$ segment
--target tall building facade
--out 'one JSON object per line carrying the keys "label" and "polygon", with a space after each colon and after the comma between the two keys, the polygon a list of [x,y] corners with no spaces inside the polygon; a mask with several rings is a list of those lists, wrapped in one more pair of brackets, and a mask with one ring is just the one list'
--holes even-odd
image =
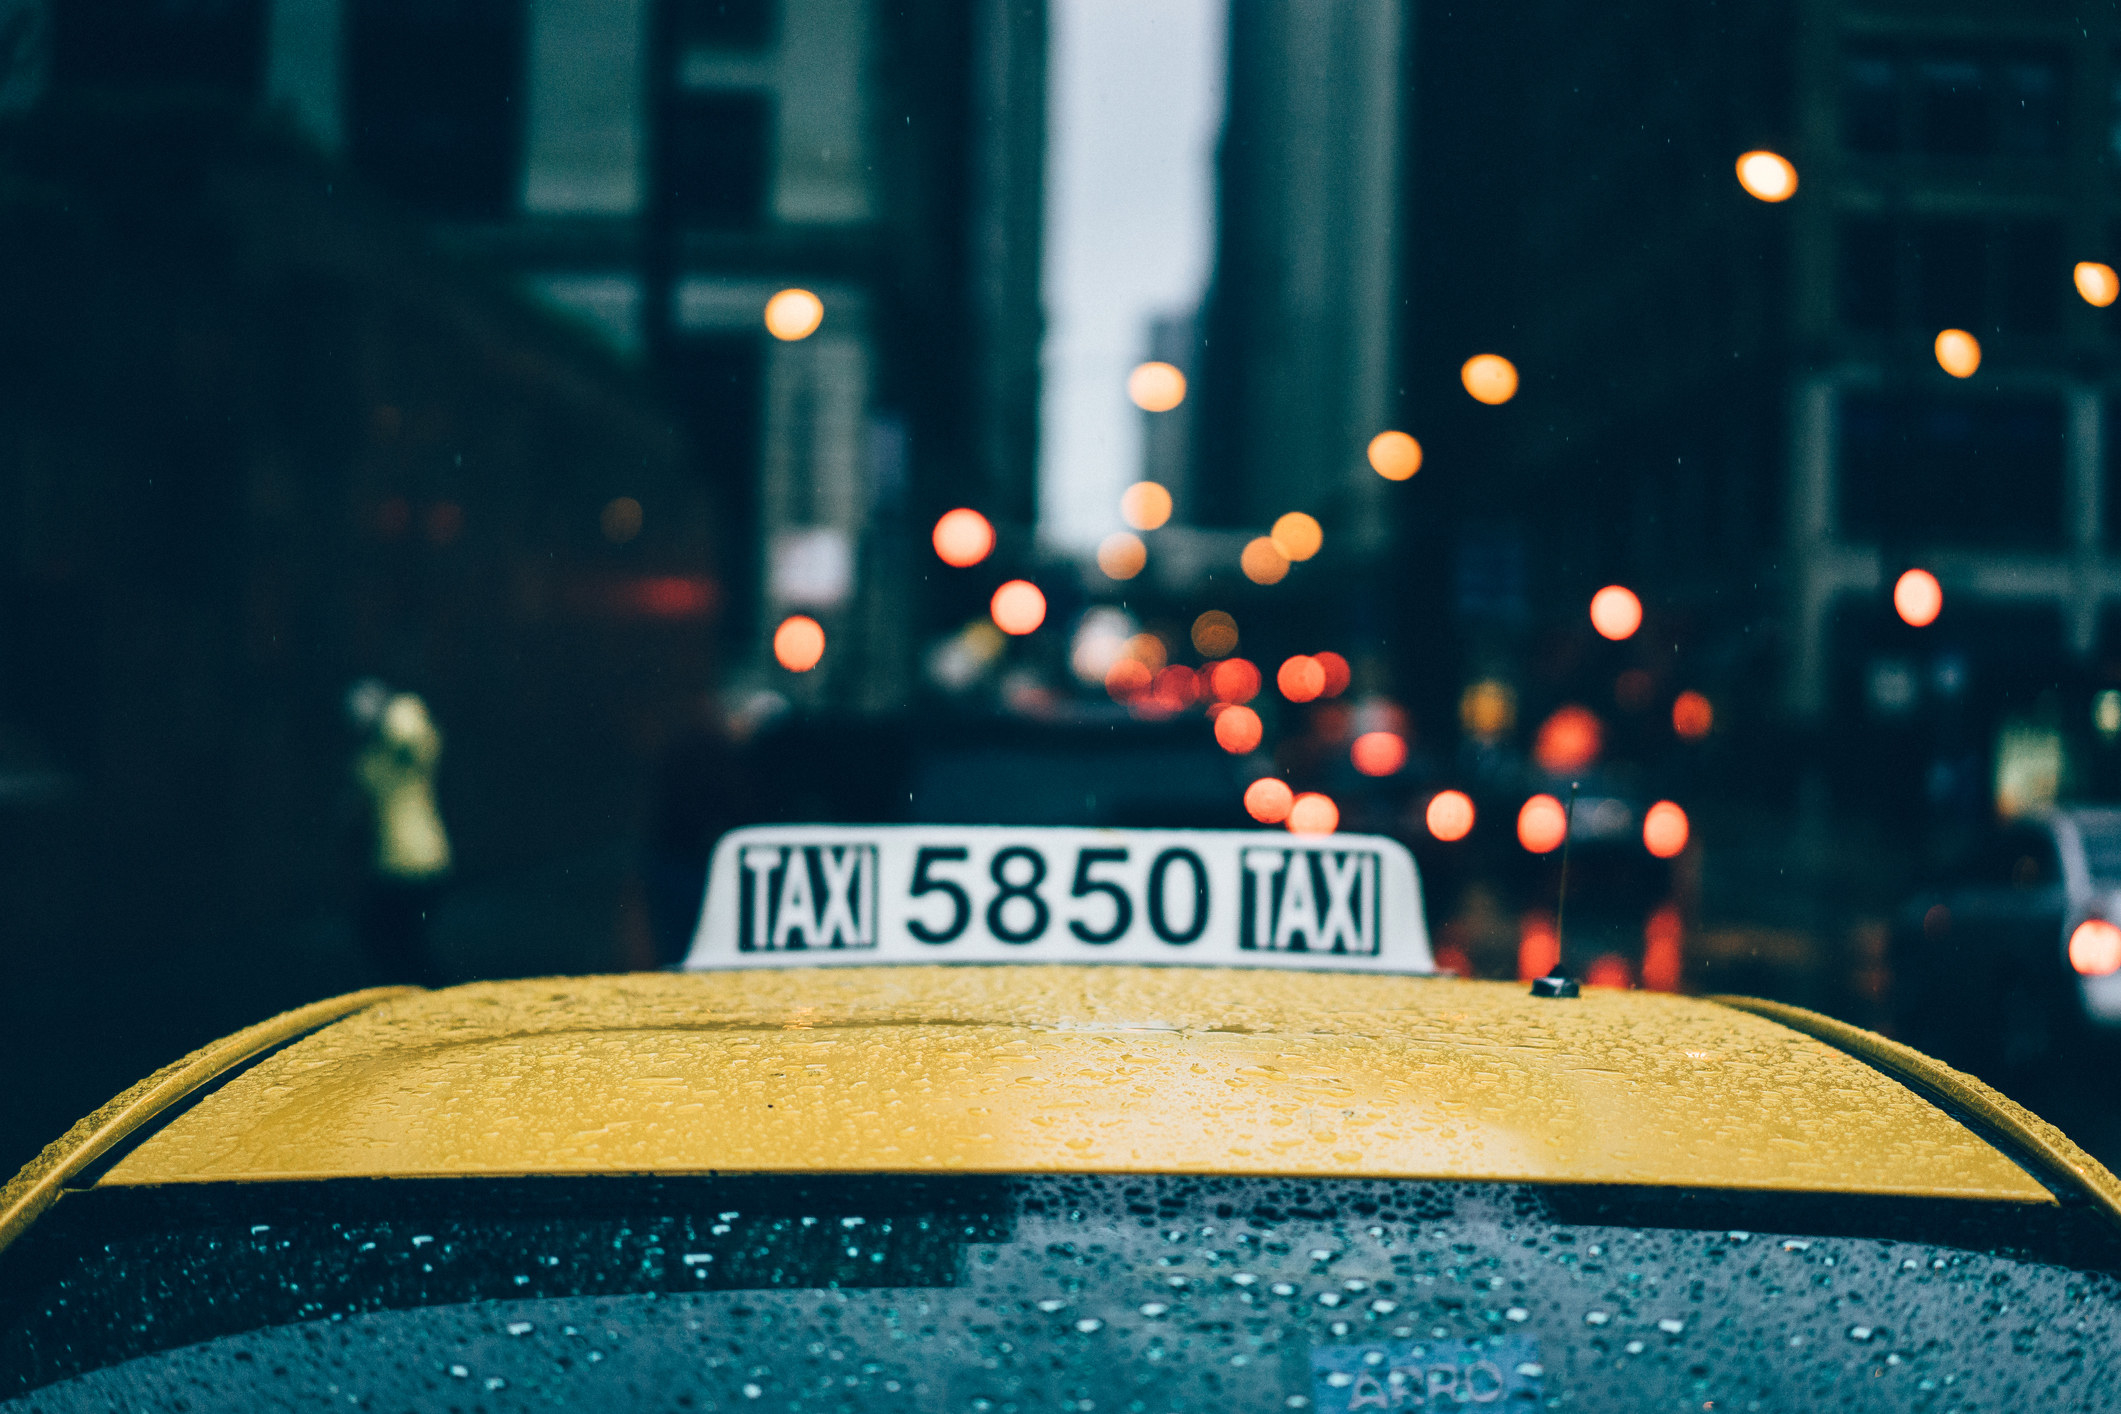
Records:
{"label": "tall building facade", "polygon": [[[1044,0],[888,5],[850,0],[213,0],[170,19],[154,4],[53,0],[56,66],[122,67],[136,51],[196,55],[201,77],[274,107],[368,184],[419,216],[444,246],[512,279],[622,358],[645,365],[689,430],[692,460],[721,505],[716,539],[726,598],[722,627],[735,662],[766,676],[772,627],[789,612],[818,616],[835,647],[816,672],[777,686],[818,706],[877,711],[904,703],[924,602],[918,562],[899,542],[935,511],[970,501],[1021,527],[1033,514]],[[823,321],[800,339],[773,338],[762,317],[769,298],[794,287],[823,300]]]}

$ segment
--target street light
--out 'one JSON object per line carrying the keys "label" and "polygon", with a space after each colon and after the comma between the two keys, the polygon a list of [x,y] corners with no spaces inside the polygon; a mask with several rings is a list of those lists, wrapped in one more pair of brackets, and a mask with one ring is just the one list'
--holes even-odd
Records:
{"label": "street light", "polygon": [[1737,179],[1747,193],[1764,202],[1777,203],[1789,199],[1797,191],[1798,177],[1795,168],[1785,157],[1768,150],[1754,150],[1741,155],[1736,162]]}

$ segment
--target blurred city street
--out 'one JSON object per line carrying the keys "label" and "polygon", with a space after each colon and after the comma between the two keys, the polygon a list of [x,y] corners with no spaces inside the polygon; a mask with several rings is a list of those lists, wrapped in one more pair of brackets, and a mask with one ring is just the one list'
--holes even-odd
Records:
{"label": "blurred city street", "polygon": [[1880,1031],[1961,1065],[2120,1162],[2121,1106],[2098,1081],[2121,1054],[2121,9],[1900,0],[1459,7],[1367,0],[0,0],[0,1076],[0,1173],[142,1075],[272,1013],[362,986],[652,969],[683,958],[719,837],[758,822],[986,823],[1376,832],[1415,851],[1438,963],[1462,975],[1780,999]]}

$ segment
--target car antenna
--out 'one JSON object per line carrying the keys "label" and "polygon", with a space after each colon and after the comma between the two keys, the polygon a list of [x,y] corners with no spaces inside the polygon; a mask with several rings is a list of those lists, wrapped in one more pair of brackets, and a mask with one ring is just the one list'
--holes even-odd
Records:
{"label": "car antenna", "polygon": [[1556,960],[1548,974],[1534,980],[1531,991],[1533,996],[1553,998],[1574,998],[1580,995],[1580,984],[1568,974],[1563,961],[1565,938],[1566,902],[1571,847],[1573,842],[1573,812],[1580,783],[1571,781],[1565,811],[1565,825],[1557,906],[1556,931]]}

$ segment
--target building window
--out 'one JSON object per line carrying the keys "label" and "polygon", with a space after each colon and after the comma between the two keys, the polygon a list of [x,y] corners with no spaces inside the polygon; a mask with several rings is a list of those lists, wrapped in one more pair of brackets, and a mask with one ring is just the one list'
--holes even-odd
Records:
{"label": "building window", "polygon": [[775,38],[776,0],[674,0],[676,38],[680,47],[754,51],[769,47]]}
{"label": "building window", "polygon": [[1882,155],[1908,153],[1950,157],[2005,156],[2051,156],[2061,153],[2064,104],[2061,55],[2042,51],[2003,54],[1867,48],[1849,53],[1843,65],[1841,127],[1843,144],[1851,152]]}
{"label": "building window", "polygon": [[258,93],[264,52],[265,9],[263,0],[61,0],[52,11],[53,78],[63,86],[177,86],[215,90],[249,101]]}
{"label": "building window", "polygon": [[2064,420],[2060,400],[2049,397],[1978,397],[1850,391],[1843,396],[1839,411],[1837,472],[1842,533],[1850,539],[1905,546],[1956,545],[1993,548],[2057,547],[2063,540]]}
{"label": "building window", "polygon": [[1957,219],[1910,221],[1864,216],[1844,218],[1837,228],[1837,298],[1842,326],[1855,331],[1931,334],[1955,326],[1987,335],[2045,337],[2057,332],[2068,273],[2059,222],[2045,220],[1989,221]]}
{"label": "building window", "polygon": [[349,146],[354,165],[379,187],[425,213],[468,218],[504,216],[514,207],[520,180],[522,119],[519,95],[524,64],[524,0],[350,0],[346,58]]}
{"label": "building window", "polygon": [[674,101],[669,121],[664,159],[672,213],[679,223],[721,229],[747,229],[763,223],[768,199],[773,110],[770,98],[760,92],[685,93]]}

